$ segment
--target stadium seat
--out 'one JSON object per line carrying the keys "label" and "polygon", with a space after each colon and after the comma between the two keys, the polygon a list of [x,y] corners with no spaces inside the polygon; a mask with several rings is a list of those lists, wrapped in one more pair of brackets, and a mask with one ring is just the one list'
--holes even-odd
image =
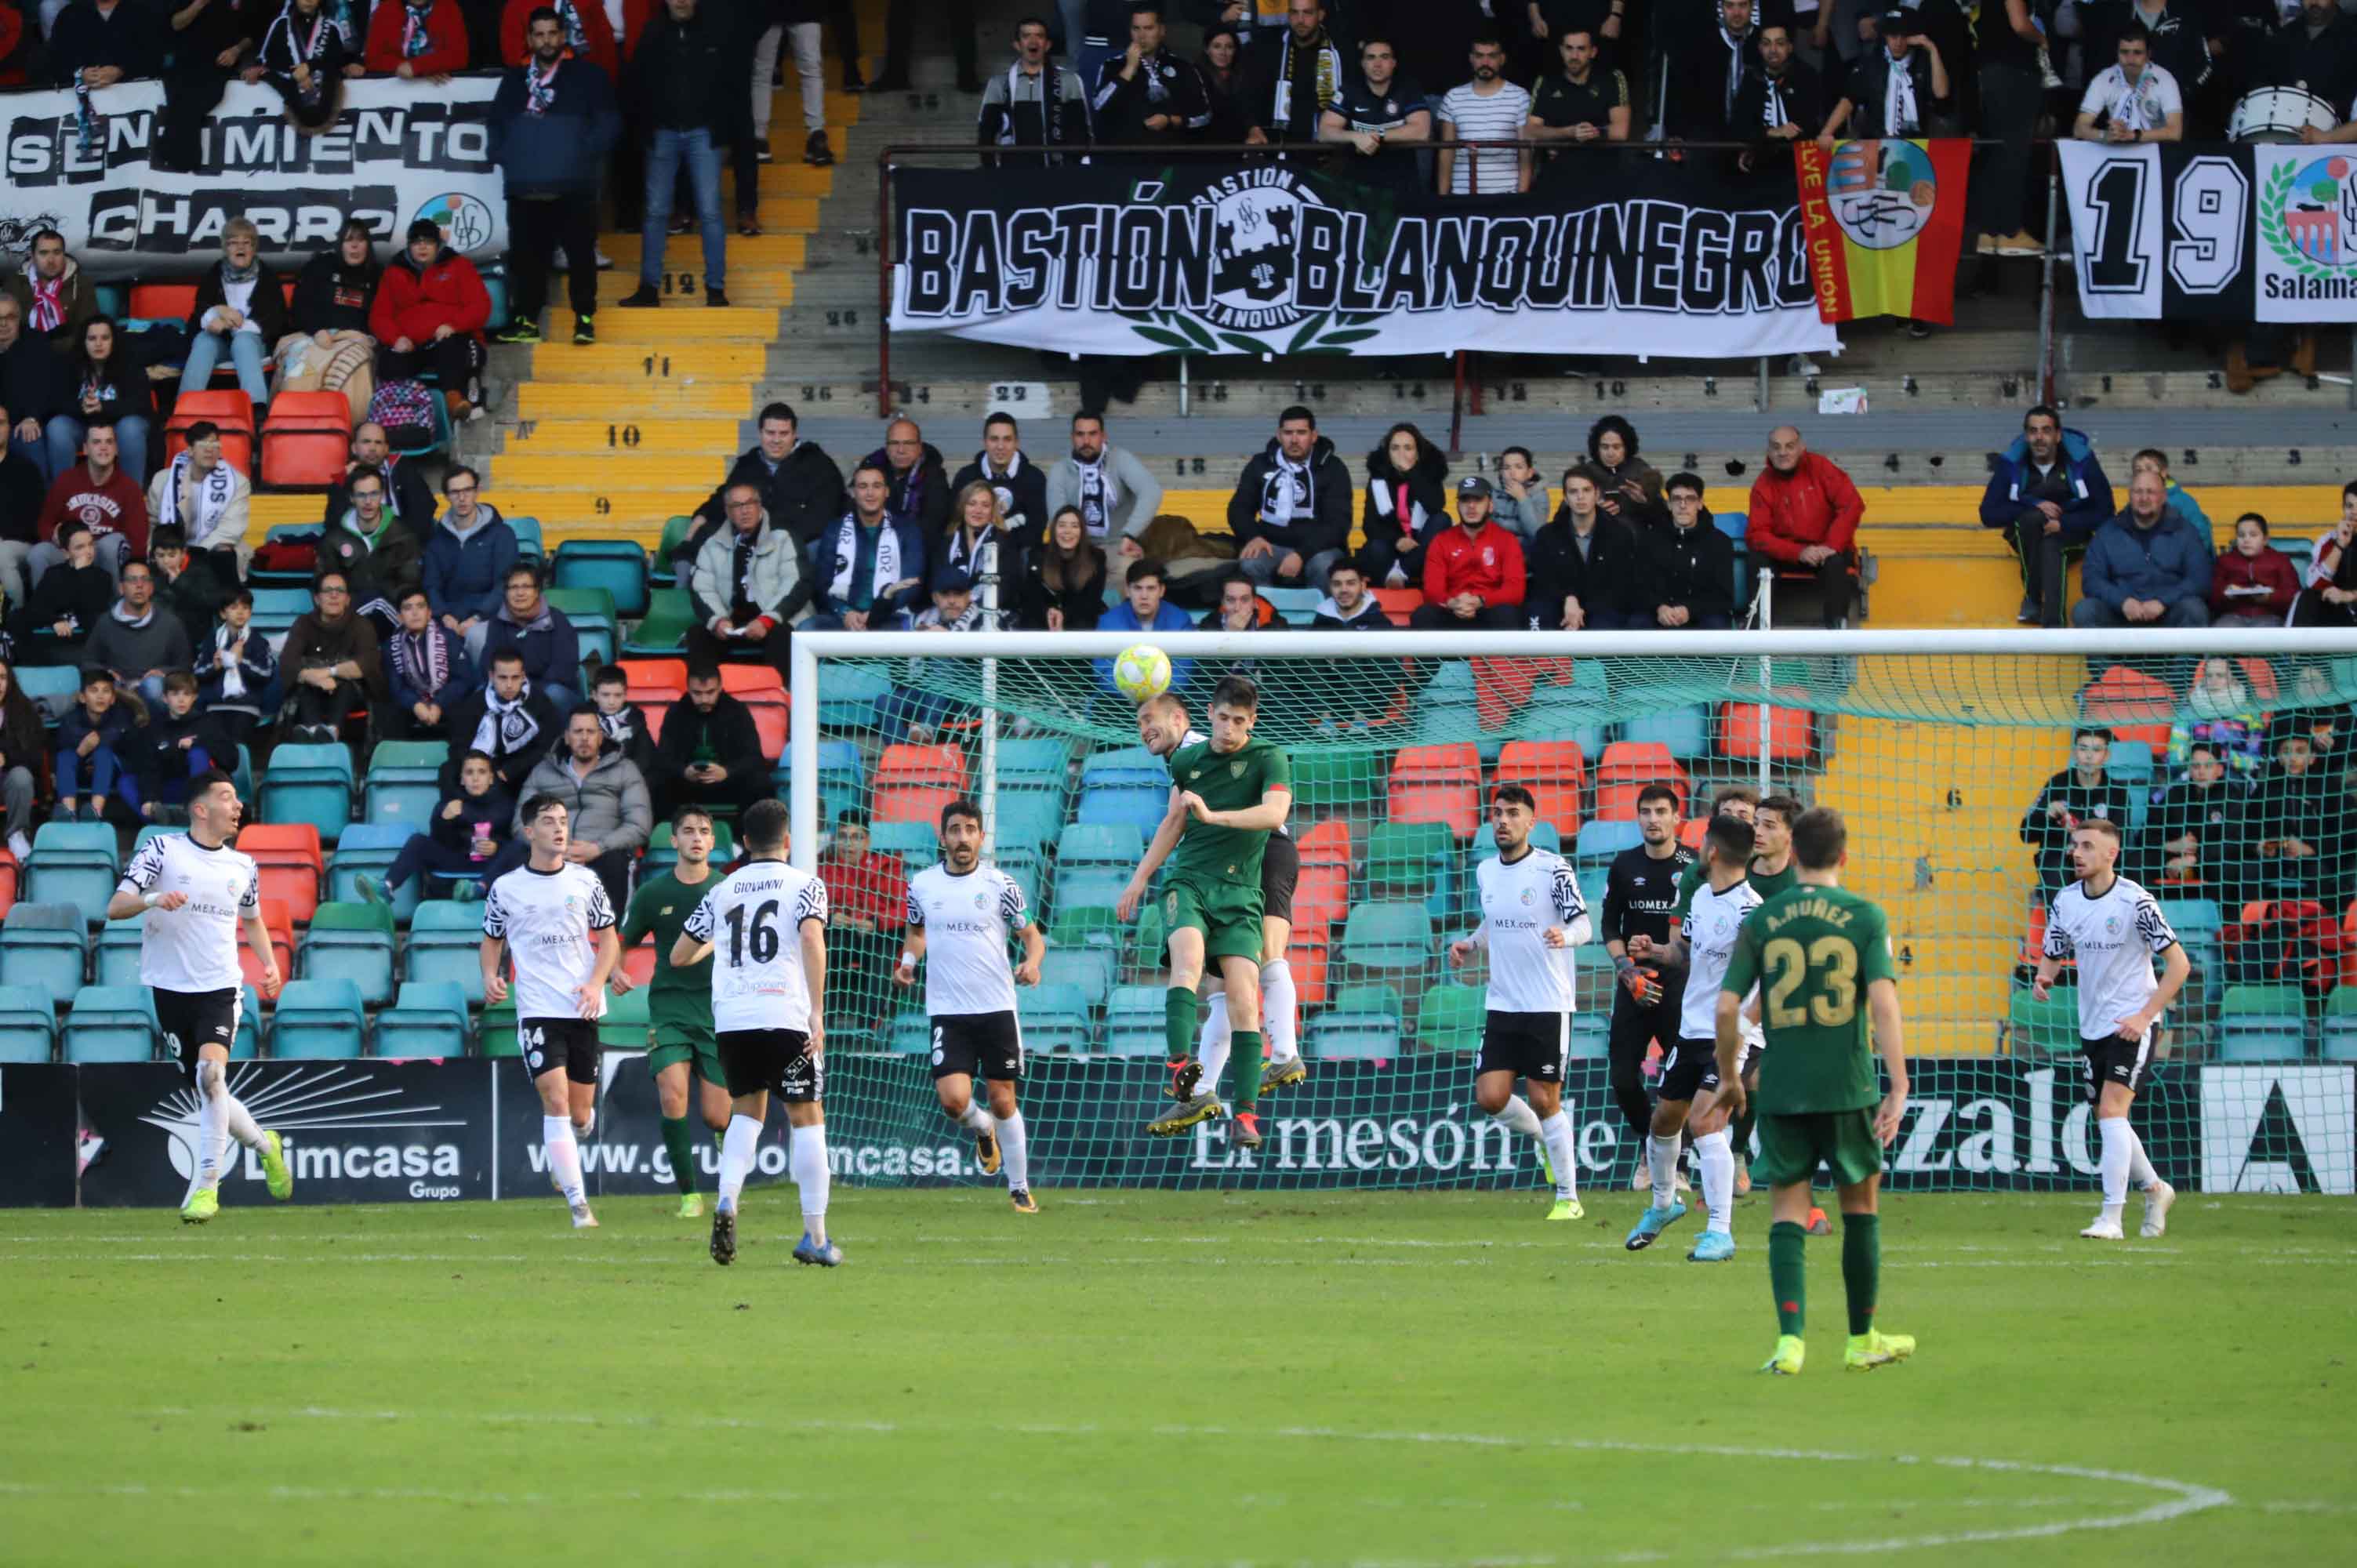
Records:
{"label": "stadium seat", "polygon": [[46,986],[0,983],[0,1065],[31,1065],[49,1062],[54,1058],[58,1029],[54,1003]]}
{"label": "stadium seat", "polygon": [[1051,949],[1042,960],[1041,984],[1069,985],[1079,992],[1092,1012],[1103,1006],[1113,988],[1116,961],[1113,952],[1103,947]]}
{"label": "stadium seat", "polygon": [[937,826],[931,822],[908,821],[870,824],[870,847],[873,852],[898,854],[902,860],[904,871],[911,876],[937,863],[941,856]]}
{"label": "stadium seat", "polygon": [[[1305,1010],[1323,1005],[1329,993],[1330,956],[1333,949],[1324,929],[1314,930],[1297,924],[1286,956],[1295,981],[1297,1005]],[[1146,923],[1142,916],[1141,928]]]}
{"label": "stadium seat", "polygon": [[[272,950],[282,982],[293,975],[295,953],[292,919],[286,902],[265,896],[261,902],[261,916],[271,939]],[[262,977],[262,961],[240,936],[238,953],[242,981],[249,987],[258,991]]]}
{"label": "stadium seat", "polygon": [[1641,833],[1633,819],[1591,820],[1582,825],[1576,837],[1573,854],[1577,866],[1583,870],[1603,870],[1620,854],[1642,843]]}
{"label": "stadium seat", "polygon": [[[1770,761],[1795,766],[1804,763],[1811,752],[1813,739],[1813,715],[1805,709],[1771,705],[1767,711],[1764,745]],[[1720,705],[1718,750],[1730,758],[1756,761],[1761,755],[1763,740],[1760,708],[1756,704],[1729,703]]]}
{"label": "stadium seat", "polygon": [[1163,1057],[1168,1045],[1165,1028],[1167,990],[1159,985],[1141,984],[1115,987],[1107,1002],[1104,1048],[1110,1055],[1154,1058]]}
{"label": "stadium seat", "polygon": [[1676,833],[1677,841],[1684,847],[1700,854],[1709,825],[1708,820],[1701,818],[1690,818],[1679,822]]}
{"label": "stadium seat", "polygon": [[1577,835],[1581,822],[1581,802],[1587,784],[1585,755],[1577,741],[1514,740],[1502,746],[1495,772],[1494,785],[1519,784],[1530,789],[1537,800],[1537,816],[1566,838]]}
{"label": "stadium seat", "polygon": [[1425,991],[1417,1011],[1415,1039],[1421,1048],[1435,1051],[1470,1052],[1479,1050],[1486,1019],[1486,987],[1443,982]]}
{"label": "stadium seat", "polygon": [[1435,949],[1434,923],[1428,912],[1420,903],[1362,903],[1352,909],[1347,922],[1339,957],[1351,970],[1420,975],[1429,964]]}
{"label": "stadium seat", "polygon": [[695,531],[697,520],[691,515],[674,514],[665,520],[660,533],[659,542],[649,566],[651,580],[669,585],[673,579],[673,557],[683,550]]}
{"label": "stadium seat", "polygon": [[[1607,727],[1609,715],[1601,684],[1582,684],[1579,676],[1598,667],[1598,660],[1576,660],[1573,682],[1567,684],[1541,684],[1534,689],[1530,698],[1514,717],[1514,736],[1552,744],[1577,745],[1585,758],[1599,757],[1607,743]],[[1583,800],[1592,815],[1593,808],[1583,789]]]}
{"label": "stadium seat", "polygon": [[2007,1036],[2009,1051],[2015,1056],[2075,1054],[2082,1048],[2077,1018],[2077,994],[2075,987],[2058,986],[2050,989],[2048,1002],[2039,1003],[2027,986],[2013,989],[2008,1006]]}
{"label": "stadium seat", "polygon": [[254,473],[256,435],[252,401],[242,391],[232,387],[178,392],[166,425],[160,465],[168,466],[187,446],[187,430],[199,422],[210,421],[218,426],[224,459],[251,480]]}
{"label": "stadium seat", "polygon": [[2109,727],[2115,740],[2136,740],[2151,746],[2156,754],[2166,751],[2176,710],[2175,695],[2166,682],[2118,664],[2105,669],[2082,693],[2082,714],[2085,722]]}
{"label": "stadium seat", "polygon": [[38,985],[58,1003],[69,1002],[82,986],[90,938],[84,913],[79,906],[20,901],[0,921],[0,985]]}
{"label": "stadium seat", "polygon": [[1118,783],[1103,785],[1084,785],[1077,813],[1080,822],[1094,825],[1130,825],[1144,838],[1150,837],[1163,821],[1169,804],[1169,787],[1167,781],[1157,784]]}
{"label": "stadium seat", "polygon": [[612,614],[635,620],[647,615],[651,601],[646,553],[641,544],[627,540],[569,539],[560,542],[553,562],[553,585],[556,589],[601,588],[609,595]]}
{"label": "stadium seat", "polygon": [[1114,824],[1076,822],[1067,825],[1059,838],[1055,858],[1060,870],[1113,866],[1126,872],[1134,870],[1145,857],[1146,839],[1131,823]]}
{"label": "stadium seat", "polygon": [[1293,901],[1293,922],[1296,928],[1326,934],[1334,923],[1346,918],[1350,908],[1350,885],[1347,868],[1326,864],[1313,865],[1305,863],[1298,879]]}
{"label": "stadium seat", "polygon": [[287,489],[324,489],[340,484],[345,477],[352,430],[350,400],[340,392],[282,392],[271,402],[261,434],[261,482],[269,487]]}
{"label": "stadium seat", "polygon": [[1570,1020],[1567,1057],[1574,1059],[1607,1060],[1609,1053],[1609,1012],[1591,1009],[1575,1012]]}
{"label": "stadium seat", "polygon": [[[2357,1062],[2357,988],[2345,983],[2336,988],[2328,997],[2322,1020],[2321,1054],[2325,1062],[2342,1063]],[[5,1027],[5,1015],[0,1013],[0,1027]]]}
{"label": "stadium seat", "polygon": [[1658,744],[1674,758],[1687,759],[1702,757],[1709,751],[1709,714],[1701,704],[1688,704],[1654,714],[1643,714],[1626,720],[1620,727],[1619,740],[1624,744],[1643,745]]}
{"label": "stadium seat", "polygon": [[1394,822],[1441,822],[1459,843],[1472,838],[1481,821],[1481,762],[1477,749],[1470,742],[1457,745],[1407,747],[1395,755],[1389,778],[1389,819]]}
{"label": "stadium seat", "polygon": [[404,983],[393,1005],[382,1011],[376,1019],[378,1056],[389,1059],[457,1058],[466,1055],[468,1039],[468,1012],[465,994],[459,986],[447,982]]}
{"label": "stadium seat", "polygon": [[1690,779],[1664,745],[1658,742],[1615,741],[1605,747],[1596,768],[1596,801],[1592,815],[1599,819],[1634,821],[1637,794],[1649,783],[1663,782],[1676,790],[1680,816],[1684,815],[1690,789]]}
{"label": "stadium seat", "polygon": [[1131,871],[1097,867],[1060,873],[1056,883],[1054,907],[1059,921],[1070,911],[1083,909],[1114,910],[1130,877]]}
{"label": "stadium seat", "polygon": [[899,821],[937,822],[941,810],[965,791],[966,771],[963,755],[955,746],[896,744],[886,747],[876,768],[871,815],[876,822]]}
{"label": "stadium seat", "polygon": [[1042,984],[1036,987],[1017,988],[1018,1022],[1027,1053],[1081,1052],[1090,1049],[1092,1033],[1087,1001],[1078,988],[1068,984]]}
{"label": "stadium seat", "polygon": [[[638,874],[640,885],[669,871],[678,862],[672,826],[668,822],[655,825]],[[725,865],[736,858],[736,848],[730,828],[726,822],[715,822],[715,844],[710,856],[710,864],[716,866]],[[479,913],[476,921],[479,940]]]}
{"label": "stadium seat", "polygon": [[1377,822],[1371,827],[1366,844],[1365,887],[1367,897],[1377,900],[1410,900],[1422,903],[1436,919],[1447,918],[1453,894],[1452,861],[1457,858],[1457,844],[1448,824],[1437,821]]}
{"label": "stadium seat", "polygon": [[[650,588],[645,613],[622,639],[621,653],[631,657],[672,654],[683,648],[687,634],[696,622],[689,589],[683,587]],[[831,687],[843,678],[840,672],[829,671],[828,682]]]}
{"label": "stadium seat", "polygon": [[22,665],[13,671],[18,685],[48,719],[61,716],[63,708],[73,704],[77,699],[81,684],[78,670],[71,665],[55,666]]}
{"label": "stadium seat", "polygon": [[74,997],[61,1033],[64,1061],[74,1064],[139,1062],[152,1060],[163,1043],[154,1007],[153,992],[145,986],[83,986]]}
{"label": "stadium seat", "polygon": [[350,749],[339,742],[317,745],[279,745],[273,752],[261,781],[258,812],[261,823],[280,824],[303,823],[314,827],[320,841],[332,845],[350,821],[355,789]]}
{"label": "stadium seat", "polygon": [[649,692],[667,693],[674,700],[684,695],[686,678],[686,662],[683,659],[657,657],[626,657],[616,661],[628,679],[630,693],[634,698]]}
{"label": "stadium seat", "polygon": [[533,561],[544,559],[546,553],[542,526],[537,518],[527,516],[508,516],[503,519],[516,534],[520,556]]}
{"label": "stadium seat", "polygon": [[484,1008],[479,1016],[475,1043],[478,1053],[484,1058],[501,1058],[521,1057],[521,1049],[515,1005],[511,996],[508,1003]]}
{"label": "stadium seat", "polygon": [[380,1008],[392,1003],[394,991],[394,921],[392,908],[375,903],[325,903],[317,906],[297,954],[298,972],[307,978],[339,977],[355,983],[364,1006]]}
{"label": "stadium seat", "polygon": [[447,982],[457,984],[470,1005],[481,1005],[483,999],[479,948],[483,938],[481,904],[431,899],[417,905],[404,953],[403,979],[405,983]]}
{"label": "stadium seat", "polygon": [[2126,826],[2133,832],[2141,832],[2147,823],[2155,776],[2154,747],[2141,741],[2115,740],[2105,765],[2106,779],[2126,788],[2129,800],[2129,819]]}
{"label": "stadium seat", "polygon": [[446,743],[431,741],[382,741],[374,747],[363,782],[363,818],[369,824],[410,826],[420,832],[426,832],[441,797],[441,770],[450,752]]}
{"label": "stadium seat", "polygon": [[1395,628],[1405,628],[1408,626],[1415,611],[1423,606],[1425,599],[1421,589],[1407,587],[1398,588],[1380,587],[1374,590],[1374,596],[1379,607]]}
{"label": "stadium seat", "polygon": [[649,992],[640,987],[617,996],[609,994],[606,1000],[606,1013],[599,1022],[598,1034],[601,1046],[608,1049],[644,1050],[649,1047],[651,1022]]}
{"label": "stadium seat", "polygon": [[1005,856],[1010,850],[1020,849],[1039,856],[1053,843],[1064,822],[1065,798],[1061,791],[1032,789],[1011,794],[1002,793],[996,803],[996,838],[998,854]]}
{"label": "stadium seat", "polygon": [[862,733],[873,731],[877,702],[889,695],[892,689],[890,678],[872,669],[853,665],[828,668],[819,703],[819,722],[822,729]]}
{"label": "stadium seat", "polygon": [[721,667],[723,691],[749,702],[758,694],[767,694],[780,702],[785,701],[786,693],[784,684],[777,671],[767,663],[724,663]]}
{"label": "stadium seat", "polygon": [[1296,829],[1295,842],[1305,869],[1315,866],[1331,866],[1348,875],[1353,865],[1352,843],[1349,822],[1338,817],[1322,821],[1304,830]]}
{"label": "stadium seat", "polygon": [[114,829],[109,824],[54,822],[40,825],[35,833],[33,852],[24,869],[23,897],[33,903],[69,906],[80,910],[91,928],[104,923],[104,909],[121,877]]}
{"label": "stadium seat", "polygon": [[144,916],[135,916],[127,919],[109,920],[102,927],[94,943],[92,971],[95,984],[114,986],[139,984],[140,961],[145,923]]}
{"label": "stadium seat", "polygon": [[1389,1059],[1400,1054],[1402,1019],[1396,1007],[1380,1011],[1344,1007],[1338,1000],[1338,1005],[1316,1015],[1308,1024],[1305,1055],[1322,1059]]}
{"label": "stadium seat", "polygon": [[274,1008],[269,1043],[270,1055],[275,1059],[352,1060],[365,1055],[365,1022],[360,988],[351,979],[302,979],[287,983]]}
{"label": "stadium seat", "polygon": [[2158,900],[2162,915],[2187,950],[2198,974],[2215,975],[2222,952],[2222,912],[2215,900],[2203,897],[2176,898],[2160,897]]}
{"label": "stadium seat", "polygon": [[[307,923],[318,901],[318,886],[323,868],[319,832],[313,822],[253,823],[241,830],[235,846],[258,863],[263,898],[282,902],[292,923]],[[340,747],[280,747],[281,754],[289,749],[344,749]]]}
{"label": "stadium seat", "polygon": [[[414,833],[427,831],[422,826],[361,822],[347,828],[327,866],[328,899],[345,903],[364,902],[357,880],[363,874],[382,882],[404,845]],[[413,877],[392,894],[392,913],[396,926],[406,926],[426,891],[427,875]]]}
{"label": "stadium seat", "polygon": [[1035,736],[1000,740],[996,753],[996,780],[999,790],[1052,790],[1060,794],[1068,788],[1071,754],[1068,744],[1060,739]]}
{"label": "stadium seat", "polygon": [[1383,752],[1366,746],[1337,746],[1305,747],[1290,757],[1290,771],[1296,816],[1324,815],[1339,812],[1370,813],[1383,791],[1387,767]]}
{"label": "stadium seat", "polygon": [[[309,612],[311,606],[309,592],[301,586],[269,585],[269,574],[259,570],[253,572],[252,588],[255,601],[251,628],[270,639],[282,639],[298,618]],[[308,571],[286,575],[307,581]],[[281,532],[274,527],[269,532],[274,537]],[[316,535],[316,530],[301,531]]]}
{"label": "stadium seat", "polygon": [[[1562,852],[1562,837],[1552,823],[1541,821],[1534,823],[1528,838],[1530,847],[1558,854]],[[1498,853],[1494,828],[1485,824],[1468,852],[1469,881],[1470,876],[1469,867],[1474,862]]]}
{"label": "stadium seat", "polygon": [[261,1025],[263,1006],[256,988],[251,984],[242,985],[237,1034],[233,1042],[231,1054],[232,1060],[252,1060],[260,1058]]}
{"label": "stadium seat", "polygon": [[897,1056],[920,1056],[929,1053],[931,1047],[931,1033],[932,1026],[927,1015],[915,1011],[904,1011],[894,1015],[884,1031],[884,1047]]}
{"label": "stadium seat", "polygon": [[2220,1005],[2218,1058],[2229,1062],[2273,1062],[2302,1059],[2307,1054],[2307,1028],[2304,993],[2296,984],[2244,984],[2227,986]]}
{"label": "stadium seat", "polygon": [[1092,754],[1083,761],[1081,781],[1083,788],[1119,785],[1152,785],[1168,791],[1171,779],[1164,761],[1140,745],[1108,749]]}

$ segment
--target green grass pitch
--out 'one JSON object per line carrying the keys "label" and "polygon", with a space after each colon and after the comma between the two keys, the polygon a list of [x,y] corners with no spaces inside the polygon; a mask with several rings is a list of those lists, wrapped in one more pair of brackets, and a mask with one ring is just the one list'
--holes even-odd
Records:
{"label": "green grass pitch", "polygon": [[829,1273],[788,1262],[798,1223],[791,1187],[748,1192],[737,1267],[709,1262],[705,1229],[656,1198],[607,1201],[599,1231],[573,1233],[554,1200],[353,1209],[234,1207],[200,1230],[155,1210],[0,1215],[0,1560],[11,1564],[690,1563],[715,1548],[793,1564],[1566,1564],[1862,1556],[1997,1563],[2346,1562],[2357,1472],[2357,1214],[2344,1199],[2186,1195],[2161,1241],[2080,1242],[2093,1196],[1886,1198],[1882,1320],[1922,1342],[1914,1362],[1867,1375],[1845,1373],[1837,1239],[1811,1245],[1811,1366],[1797,1380],[1756,1372],[1772,1342],[1761,1197],[1739,1206],[1732,1265],[1689,1265],[1692,1218],[1645,1255],[1620,1250],[1640,1197],[1591,1193],[1585,1223],[1545,1225],[1540,1194],[1243,1194],[1044,1191],[1040,1216],[1017,1217],[997,1193],[837,1190],[830,1226],[850,1262]]}

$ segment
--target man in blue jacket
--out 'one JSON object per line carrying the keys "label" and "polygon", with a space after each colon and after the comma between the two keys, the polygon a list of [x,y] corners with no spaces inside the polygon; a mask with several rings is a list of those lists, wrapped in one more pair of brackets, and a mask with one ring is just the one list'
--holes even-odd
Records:
{"label": "man in blue jacket", "polygon": [[916,524],[887,513],[890,478],[880,461],[872,458],[858,465],[848,487],[853,510],[820,532],[808,552],[814,608],[819,612],[806,624],[811,630],[906,629],[909,614],[930,578],[924,540]]}
{"label": "man in blue jacket", "polygon": [[2082,576],[2085,596],[2072,607],[2072,625],[2084,628],[2113,628],[2130,626],[2200,628],[2208,626],[2209,554],[2189,523],[2169,508],[2163,481],[2149,470],[2138,473],[2130,484],[2128,508],[2098,531],[2087,548]]}
{"label": "man in blue jacket", "polygon": [[1993,467],[1979,512],[1985,527],[2002,530],[2020,563],[2024,591],[2017,615],[2017,623],[2061,626],[2066,559],[2084,553],[2092,537],[2115,512],[2114,492],[2089,440],[2078,430],[2064,431],[2054,408],[2041,403],[2026,413],[2022,432]]}
{"label": "man in blue jacket", "polygon": [[[511,324],[495,340],[513,344],[538,344],[553,252],[560,246],[568,257],[590,257],[595,248],[602,168],[620,126],[612,84],[602,69],[585,58],[565,58],[565,26],[555,8],[543,5],[532,11],[527,24],[531,60],[504,73],[487,119],[491,151],[504,176],[511,246],[506,257],[514,306]],[[568,295],[576,318],[574,343],[594,344],[597,281],[596,270],[585,263],[568,268]]]}
{"label": "man in blue jacket", "polygon": [[465,465],[452,467],[443,482],[448,507],[425,544],[421,575],[434,614],[451,632],[468,639],[468,650],[481,667],[482,628],[501,604],[506,572],[520,553],[517,537],[494,508],[479,501],[479,475]]}
{"label": "man in blue jacket", "polygon": [[[1195,621],[1183,610],[1166,600],[1168,569],[1158,558],[1144,557],[1130,566],[1123,601],[1103,614],[1097,630],[1124,632],[1193,630]],[[1192,660],[1172,660],[1171,688],[1184,687],[1192,672]],[[1111,658],[1093,660],[1099,684],[1108,691],[1114,690]]]}

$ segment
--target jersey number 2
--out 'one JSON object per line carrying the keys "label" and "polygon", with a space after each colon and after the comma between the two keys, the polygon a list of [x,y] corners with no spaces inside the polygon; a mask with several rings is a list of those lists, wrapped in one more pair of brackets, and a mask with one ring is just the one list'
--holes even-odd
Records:
{"label": "jersey number 2", "polygon": [[[1767,992],[1767,1021],[1771,1027],[1792,1028],[1813,1023],[1828,1028],[1843,1026],[1854,1018],[1857,1005],[1855,983],[1858,966],[1856,948],[1848,939],[1830,935],[1819,938],[1804,950],[1799,940],[1788,937],[1770,940],[1763,950],[1763,961],[1772,979]],[[1822,987],[1802,1005],[1791,1005],[1792,993],[1803,984],[1813,965],[1824,972]]]}
{"label": "jersey number 2", "polygon": [[[765,964],[775,960],[780,950],[780,937],[774,922],[779,908],[777,900],[768,900],[759,906],[752,917],[749,947],[751,959],[755,963]],[[730,964],[732,968],[744,966],[748,948],[745,908],[740,906],[730,910],[726,918],[730,936]]]}

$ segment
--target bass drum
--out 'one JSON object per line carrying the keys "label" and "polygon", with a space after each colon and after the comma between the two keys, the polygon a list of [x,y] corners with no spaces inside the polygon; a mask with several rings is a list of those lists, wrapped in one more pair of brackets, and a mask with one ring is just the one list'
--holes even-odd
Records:
{"label": "bass drum", "polygon": [[2228,123],[2227,136],[2231,142],[2275,145],[2301,143],[2303,131],[2311,128],[2323,133],[2337,128],[2342,122],[2332,105],[2320,97],[2298,87],[2267,87],[2246,92],[2237,102]]}

